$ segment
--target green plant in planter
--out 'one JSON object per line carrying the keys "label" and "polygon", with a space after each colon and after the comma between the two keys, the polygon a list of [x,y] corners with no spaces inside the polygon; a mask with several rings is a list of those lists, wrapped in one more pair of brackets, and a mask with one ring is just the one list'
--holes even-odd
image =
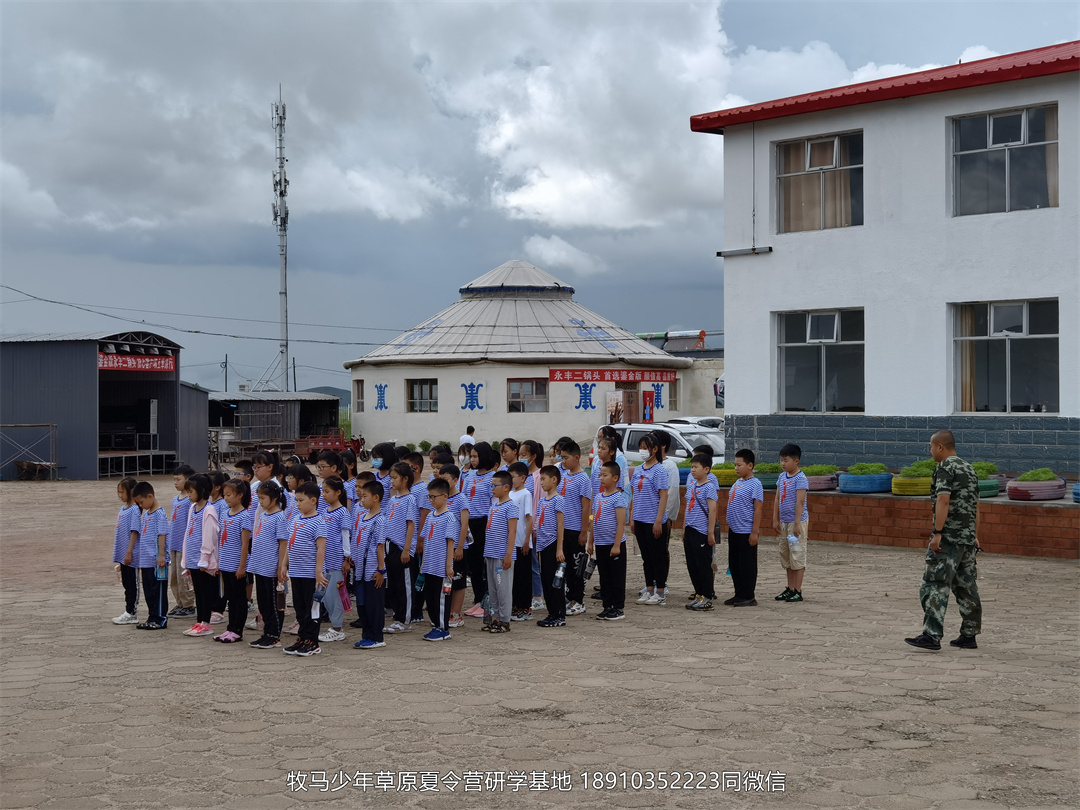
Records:
{"label": "green plant in planter", "polygon": [[715,472],[721,470],[734,470],[735,466],[734,462],[725,462],[720,464],[712,466],[712,471]]}
{"label": "green plant in planter", "polygon": [[783,471],[780,462],[768,462],[766,463],[760,463],[755,465],[754,470],[755,473],[770,474],[778,474]]}
{"label": "green plant in planter", "polygon": [[432,443],[426,440],[422,440],[419,444],[420,452],[427,453],[431,449]]}
{"label": "green plant in planter", "polygon": [[902,469],[900,473],[900,477],[919,478],[932,477],[937,463],[931,459],[927,459],[918,461],[911,465]]}
{"label": "green plant in planter", "polygon": [[409,452],[415,452],[417,448],[416,444],[414,443],[406,443],[405,446],[406,447],[411,451]]}
{"label": "green plant in planter", "polygon": [[808,477],[815,476],[833,475],[837,473],[838,467],[834,465],[820,464],[812,465],[802,468],[802,472]]}
{"label": "green plant in planter", "polygon": [[980,480],[987,480],[992,475],[998,475],[998,465],[988,462],[974,462],[972,466]]}
{"label": "green plant in planter", "polygon": [[856,463],[850,467],[846,472],[850,475],[880,475],[886,473],[886,466],[882,463]]}
{"label": "green plant in planter", "polygon": [[678,462],[676,466],[681,469],[687,469],[691,467],[692,463],[692,459],[685,459],[679,462]]}
{"label": "green plant in planter", "polygon": [[1026,472],[1016,479],[1021,482],[1040,481],[1053,481],[1060,477],[1049,468],[1040,468]]}

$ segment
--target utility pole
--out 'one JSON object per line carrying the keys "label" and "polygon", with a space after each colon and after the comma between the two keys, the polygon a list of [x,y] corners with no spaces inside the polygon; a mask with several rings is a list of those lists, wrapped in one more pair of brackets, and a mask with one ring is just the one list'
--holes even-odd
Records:
{"label": "utility pole", "polygon": [[279,84],[279,102],[272,104],[272,120],[276,135],[276,147],[277,169],[273,174],[273,186],[275,197],[273,205],[273,220],[277,227],[279,239],[280,269],[280,334],[278,368],[279,372],[279,390],[288,392],[289,360],[287,294],[287,242],[288,210],[286,200],[288,185],[284,147],[284,134],[287,106],[283,103]]}
{"label": "utility pole", "polygon": [[296,371],[296,360],[294,356],[292,360],[293,382],[293,387],[294,391],[298,389]]}
{"label": "utility pole", "polygon": [[224,370],[224,387],[223,391],[228,391],[228,357],[226,353],[224,361],[218,365]]}

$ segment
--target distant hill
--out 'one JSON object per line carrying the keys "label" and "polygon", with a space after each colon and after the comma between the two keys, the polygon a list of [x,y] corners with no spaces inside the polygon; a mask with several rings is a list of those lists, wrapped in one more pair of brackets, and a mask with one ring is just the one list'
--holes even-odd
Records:
{"label": "distant hill", "polygon": [[327,386],[308,388],[303,391],[307,392],[324,394],[339,397],[341,407],[351,407],[351,395],[350,390]]}

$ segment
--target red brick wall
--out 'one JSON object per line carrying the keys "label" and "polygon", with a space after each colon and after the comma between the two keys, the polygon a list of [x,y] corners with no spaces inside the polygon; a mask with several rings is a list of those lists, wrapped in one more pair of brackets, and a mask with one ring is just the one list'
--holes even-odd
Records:
{"label": "red brick wall", "polygon": [[[931,506],[929,497],[911,497],[886,494],[850,494],[831,491],[809,493],[810,536],[813,541],[824,541],[920,548],[928,544],[931,525]],[[1001,496],[980,501],[979,539],[984,552],[1072,559],[1080,558],[1080,505],[1067,500],[1044,502],[1016,502]],[[761,534],[775,536],[771,526],[774,491],[766,491]],[[721,491],[721,508],[725,502],[727,490]],[[682,514],[675,526],[682,528]]]}

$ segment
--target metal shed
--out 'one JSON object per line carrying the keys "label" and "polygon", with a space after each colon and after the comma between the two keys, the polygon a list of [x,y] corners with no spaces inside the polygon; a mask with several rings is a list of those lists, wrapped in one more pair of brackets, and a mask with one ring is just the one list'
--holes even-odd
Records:
{"label": "metal shed", "polygon": [[239,392],[209,392],[209,426],[215,451],[226,457],[251,451],[259,447],[270,447],[281,452],[291,453],[297,439],[328,434],[338,428],[340,399],[332,395],[310,392],[243,391]]}

